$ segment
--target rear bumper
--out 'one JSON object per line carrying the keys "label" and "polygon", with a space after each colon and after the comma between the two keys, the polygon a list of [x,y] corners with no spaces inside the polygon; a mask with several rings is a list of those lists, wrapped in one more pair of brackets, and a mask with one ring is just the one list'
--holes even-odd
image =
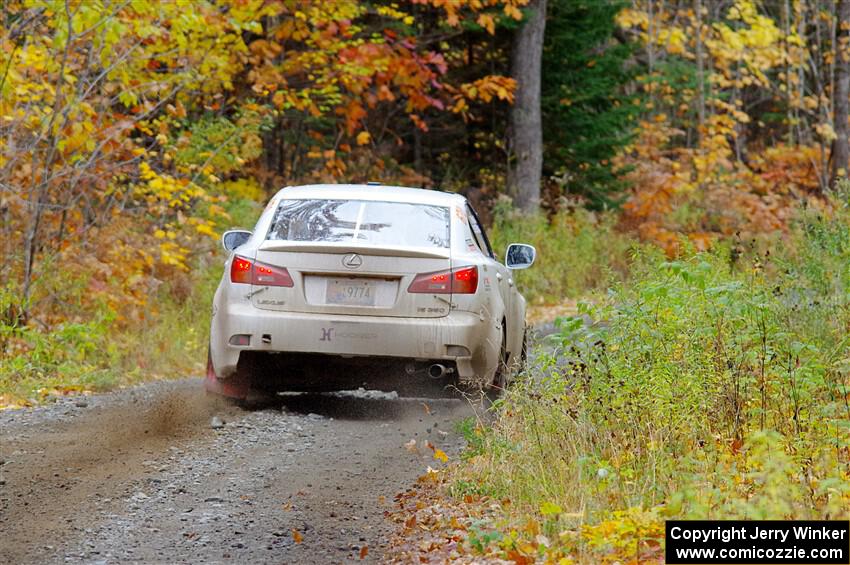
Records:
{"label": "rear bumper", "polygon": [[[495,369],[501,338],[500,330],[477,314],[455,311],[442,318],[409,318],[378,316],[355,316],[268,311],[237,303],[214,314],[211,335],[211,353],[215,374],[220,378],[228,378],[235,373],[240,354],[244,351],[311,353],[345,356],[388,357],[428,360],[450,360],[456,363],[459,376],[466,379],[478,376],[486,377]],[[229,343],[230,337],[237,334],[251,335],[250,346],[234,346]]]}

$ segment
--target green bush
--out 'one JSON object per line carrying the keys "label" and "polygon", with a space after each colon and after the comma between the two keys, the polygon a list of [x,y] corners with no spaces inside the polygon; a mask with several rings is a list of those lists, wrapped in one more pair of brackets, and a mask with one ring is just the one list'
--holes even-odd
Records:
{"label": "green bush", "polygon": [[[536,516],[553,531],[577,532],[576,536],[559,536],[555,556],[596,552],[618,559],[633,558],[637,542],[648,537],[662,541],[664,518],[774,519],[846,518],[850,501],[850,428],[848,331],[850,318],[850,214],[842,208],[831,217],[803,213],[790,235],[770,250],[735,259],[725,248],[672,261],[642,251],[632,264],[629,282],[614,284],[606,300],[580,306],[580,316],[558,320],[559,332],[501,403],[499,421],[478,439],[476,454],[461,470],[458,480],[474,475],[484,491],[498,492],[511,499],[514,517]],[[559,509],[544,514],[541,507]]]}
{"label": "green bush", "polygon": [[595,213],[583,209],[561,212],[549,219],[545,216],[523,217],[506,207],[497,207],[492,233],[493,245],[498,257],[503,257],[505,250],[510,243],[520,242],[535,245],[539,258],[531,269],[517,272],[516,279],[529,302],[543,304],[561,303],[566,299],[582,297],[591,291],[605,288],[612,282],[624,279],[628,275],[631,252],[638,247],[633,238],[615,230],[616,215],[612,213]]}

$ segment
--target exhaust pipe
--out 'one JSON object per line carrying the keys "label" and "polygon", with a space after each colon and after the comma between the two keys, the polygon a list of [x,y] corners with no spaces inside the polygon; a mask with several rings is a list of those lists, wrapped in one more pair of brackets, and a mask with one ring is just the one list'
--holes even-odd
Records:
{"label": "exhaust pipe", "polygon": [[453,370],[448,368],[441,364],[432,364],[428,369],[428,376],[434,379],[438,379],[443,377],[449,373]]}

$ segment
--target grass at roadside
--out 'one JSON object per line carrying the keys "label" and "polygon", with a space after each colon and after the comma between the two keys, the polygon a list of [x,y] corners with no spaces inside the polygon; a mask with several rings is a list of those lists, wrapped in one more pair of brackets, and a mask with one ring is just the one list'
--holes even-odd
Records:
{"label": "grass at roadside", "polygon": [[840,205],[830,216],[802,213],[791,234],[760,252],[731,246],[674,260],[641,251],[633,262],[628,282],[614,285],[605,300],[578,307],[582,317],[560,319],[555,352],[541,352],[529,370],[498,404],[496,424],[465,423],[470,449],[448,478],[445,487],[467,516],[475,516],[474,505],[489,509],[482,516],[446,527],[462,537],[461,553],[497,556],[524,563],[534,559],[592,562],[661,561],[664,519],[846,519],[850,505],[850,337],[850,211]]}
{"label": "grass at roadside", "polygon": [[105,304],[98,307],[96,315],[91,321],[65,323],[54,331],[44,332],[37,327],[7,328],[8,354],[0,359],[0,406],[19,406],[44,401],[59,395],[102,390],[159,378],[168,378],[189,373],[200,374],[204,366],[211,297],[220,275],[220,263],[209,261],[196,263],[193,276],[197,280],[187,297],[178,300],[167,286],[159,289],[151,302],[157,309],[135,325],[120,325],[115,323],[115,316]]}
{"label": "grass at roadside", "polygon": [[[62,395],[104,390],[148,380],[163,379],[186,374],[201,374],[205,366],[212,297],[221,275],[222,254],[212,241],[195,251],[188,273],[179,272],[156,281],[156,286],[146,298],[145,315],[133,321],[120,320],[109,300],[109,292],[120,292],[120,288],[108,289],[94,297],[91,292],[92,284],[87,274],[74,277],[57,272],[56,281],[43,281],[44,286],[54,285],[51,298],[64,304],[69,319],[46,329],[36,322],[21,326],[0,324],[0,408],[22,406],[47,401]],[[251,226],[259,212],[259,204],[245,198],[232,198],[226,206],[234,225]],[[0,312],[17,302],[18,295],[0,290]]]}
{"label": "grass at roadside", "polygon": [[561,304],[566,299],[574,299],[596,290],[603,290],[613,283],[625,280],[629,272],[632,254],[638,245],[634,238],[615,229],[617,217],[614,213],[599,213],[582,210],[560,213],[551,218],[540,215],[530,218],[519,216],[507,209],[497,208],[495,221],[491,231],[493,247],[499,258],[503,257],[508,244],[518,242],[534,245],[537,250],[537,260],[533,268],[515,274],[519,286],[530,304]]}

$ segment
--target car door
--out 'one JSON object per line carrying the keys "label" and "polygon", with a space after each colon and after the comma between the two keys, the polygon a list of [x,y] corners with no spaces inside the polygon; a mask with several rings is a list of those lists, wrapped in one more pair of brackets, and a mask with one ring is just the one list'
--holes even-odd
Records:
{"label": "car door", "polygon": [[480,247],[483,254],[487,256],[490,267],[495,273],[496,282],[495,286],[504,309],[503,314],[508,326],[504,328],[509,352],[512,348],[511,344],[515,343],[516,337],[516,321],[513,315],[513,281],[510,270],[500,262],[496,258],[484,228],[473,208],[467,202],[467,213],[472,231],[477,243]]}

